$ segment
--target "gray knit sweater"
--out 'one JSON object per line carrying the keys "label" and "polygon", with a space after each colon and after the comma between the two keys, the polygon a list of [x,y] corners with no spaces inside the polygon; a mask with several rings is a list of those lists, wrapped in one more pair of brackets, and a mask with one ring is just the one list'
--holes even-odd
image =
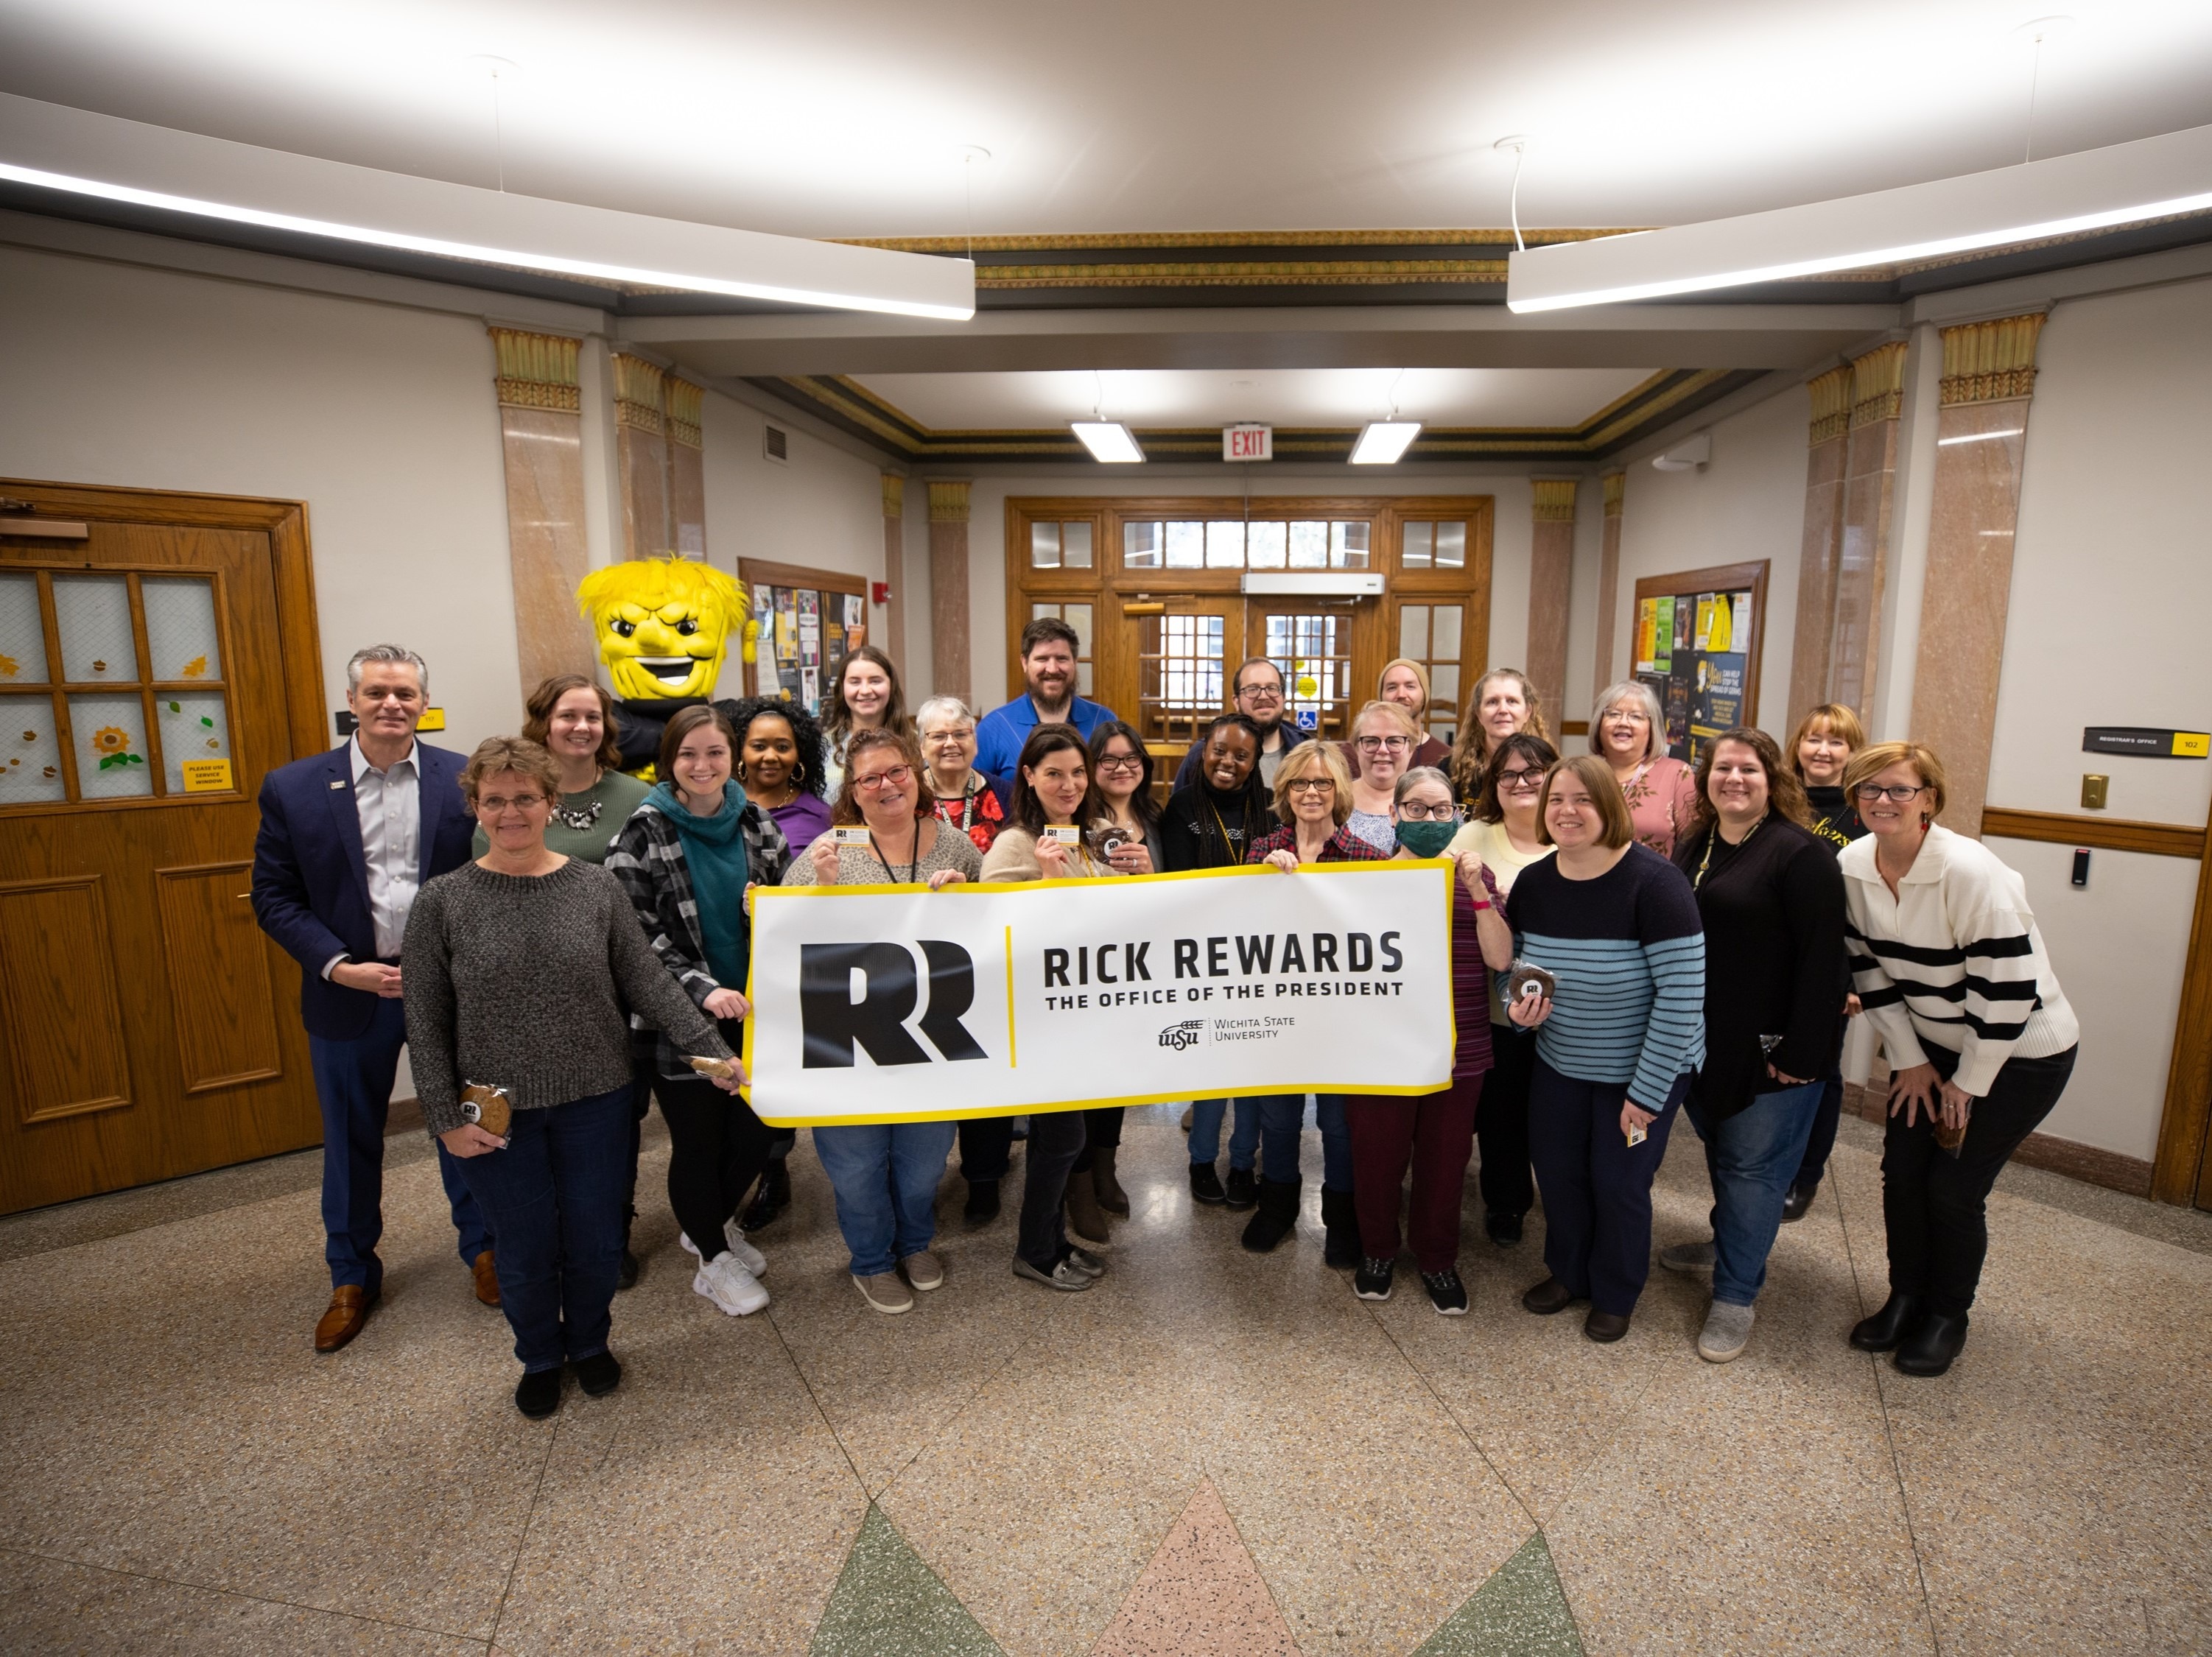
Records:
{"label": "gray knit sweater", "polygon": [[514,1109],[539,1109],[611,1092],[630,1083],[632,1062],[627,1009],[668,1031],[684,1052],[719,1058],[732,1056],[720,1033],[654,955],[619,883],[602,868],[573,859],[547,876],[520,877],[495,873],[471,862],[423,885],[409,916],[401,963],[410,1064],[426,1126],[433,1136],[463,1125],[458,1095],[470,1082],[504,1086]]}

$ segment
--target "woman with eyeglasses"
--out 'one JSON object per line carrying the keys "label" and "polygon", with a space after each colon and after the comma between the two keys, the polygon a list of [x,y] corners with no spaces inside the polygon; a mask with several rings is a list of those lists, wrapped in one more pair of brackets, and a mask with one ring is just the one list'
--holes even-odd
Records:
{"label": "woman with eyeglasses", "polygon": [[1613,1343],[1626,1335],[1650,1265],[1651,1187],[1676,1110],[1704,1054],[1704,939],[1694,895],[1681,872],[1635,841],[1628,807],[1612,768],[1599,755],[1566,758],[1550,771],[1539,799],[1538,819],[1556,854],[1521,870],[1501,914],[1496,906],[1476,912],[1486,963],[1495,972],[1524,962],[1552,975],[1551,992],[1509,997],[1507,1018],[1517,1031],[1534,1031],[1536,1049],[1529,1112],[1530,1149],[1546,1210],[1548,1278],[1522,1296],[1525,1310],[1547,1316],[1588,1300],[1584,1333],[1593,1342]]}
{"label": "woman with eyeglasses", "polygon": [[[658,957],[701,1010],[719,1022],[726,1042],[741,1052],[742,1023],[751,1010],[743,991],[750,968],[749,888],[781,880],[790,860],[787,845],[774,822],[732,781],[735,734],[722,712],[696,703],[676,713],[665,723],[657,769],[660,780],[617,835],[605,865],[622,883]],[[748,1315],[769,1303],[759,1280],[769,1262],[745,1237],[737,1216],[739,1205],[768,1161],[771,1134],[743,1099],[729,1096],[692,1070],[665,1030],[654,1038],[654,1090],[672,1139],[667,1190],[685,1249],[701,1259],[692,1289],[727,1315]],[[652,1026],[635,1014],[632,1024],[642,1032]]]}
{"label": "woman with eyeglasses", "polygon": [[1365,703],[1353,720],[1352,743],[1360,767],[1352,784],[1352,810],[1346,822],[1352,832],[1370,841],[1388,856],[1397,847],[1393,828],[1398,780],[1405,774],[1420,735],[1407,711],[1398,703],[1377,700]]}
{"label": "woman with eyeglasses", "polygon": [[[982,865],[985,882],[1113,877],[1124,872],[1085,830],[1104,814],[1091,769],[1091,755],[1075,726],[1057,723],[1036,725],[1025,741],[1015,768],[1011,819]],[[1091,1179],[1089,1112],[1076,1110],[1033,1114],[1030,1117],[1024,1198],[1018,1224],[1013,1275],[1059,1291],[1085,1291],[1107,1268],[1099,1253],[1109,1247],[1108,1228]]]}
{"label": "woman with eyeglasses", "polygon": [[2021,877],[1981,843],[1934,824],[1945,803],[1945,775],[1938,756],[1920,743],[1878,744],[1855,755],[1844,772],[1844,788],[1869,832],[1842,853],[1852,981],[1893,1069],[1881,1174],[1891,1295],[1882,1308],[1854,1327],[1850,1344],[1868,1352],[1894,1350],[1897,1369],[1920,1377],[1943,1374],[1962,1349],[1988,1246],[1985,1200],[2002,1165],[2056,1105],[2078,1058],[2079,1026],[2053,971]]}
{"label": "woman with eyeglasses", "polygon": [[833,799],[839,793],[852,737],[862,731],[884,729],[912,736],[913,725],[907,714],[896,669],[884,652],[872,645],[862,645],[849,652],[837,665],[824,700],[822,729],[827,745],[823,777],[824,789]]}
{"label": "woman with eyeglasses", "polygon": [[[463,793],[489,841],[484,853],[423,886],[408,917],[403,958],[410,1055],[427,1127],[449,1153],[496,1233],[501,1302],[523,1371],[514,1398],[524,1415],[538,1419],[559,1409],[563,1364],[572,1364],[586,1394],[602,1396],[618,1385],[622,1369],[608,1345],[623,1236],[634,1077],[627,1006],[702,1057],[732,1058],[724,1036],[660,966],[616,879],[587,860],[550,849],[546,839],[564,779],[560,764],[536,741],[497,736],[479,744],[460,779]],[[465,1116],[462,1093],[473,1082],[504,1088],[513,1116],[501,1133]]]}
{"label": "woman with eyeglasses", "polygon": [[[1344,827],[1352,808],[1350,776],[1339,750],[1333,744],[1311,743],[1294,750],[1276,774],[1275,809],[1282,825],[1255,841],[1247,860],[1292,874],[1308,864],[1383,860],[1384,853]],[[1269,1252],[1295,1229],[1300,1203],[1299,1142],[1303,1132],[1305,1095],[1241,1097],[1236,1102],[1240,1121],[1249,1111],[1257,1121],[1261,1177],[1255,1212],[1243,1235],[1242,1246],[1255,1252]],[[1342,1095],[1314,1096],[1323,1156],[1322,1200],[1325,1265],[1341,1270],[1357,1267],[1360,1258],[1350,1135]]]}
{"label": "woman with eyeglasses", "polygon": [[[1451,751],[1449,745],[1429,732],[1427,726],[1431,699],[1429,675],[1423,665],[1409,658],[1397,658],[1385,664],[1378,678],[1376,699],[1404,707],[1414,725],[1419,742],[1409,756],[1409,766],[1443,768],[1448,763]],[[1341,746],[1353,777],[1358,777],[1358,752],[1349,740]]]}
{"label": "woman with eyeglasses", "polygon": [[[1407,1096],[1354,1096],[1346,1101],[1363,1259],[1352,1282],[1358,1298],[1382,1302],[1390,1297],[1400,1241],[1400,1198],[1410,1178],[1406,1232],[1425,1290],[1437,1314],[1458,1317],[1468,1311],[1467,1292],[1457,1271],[1463,1189],[1484,1077],[1493,1063],[1486,1005],[1489,976],[1477,927],[1477,905],[1487,911],[1493,897],[1479,882],[1480,865],[1470,859],[1450,883],[1453,907],[1451,973],[1456,1035],[1449,1088],[1442,1092]],[[1443,859],[1460,829],[1461,814],[1445,773],[1425,766],[1408,770],[1397,780],[1394,805],[1396,861]]]}
{"label": "woman with eyeglasses", "polygon": [[[1528,1096],[1534,1058],[1534,1042],[1514,1037],[1495,976],[1488,980],[1487,995],[1493,1062],[1483,1086],[1475,1116],[1475,1135],[1480,1159],[1479,1187],[1484,1204],[1486,1235],[1500,1247],[1521,1242],[1526,1214],[1535,1199],[1528,1145]],[[1543,781],[1559,756],[1548,741],[1524,731],[1505,735],[1492,750],[1469,821],[1448,848],[1455,859],[1472,854],[1489,871],[1501,899],[1508,895],[1520,871],[1553,854],[1553,847],[1543,837],[1536,808]]]}
{"label": "woman with eyeglasses", "polygon": [[1589,737],[1589,751],[1604,758],[1612,768],[1630,810],[1637,841],[1669,859],[1678,839],[1694,827],[1698,810],[1697,778],[1689,765],[1668,754],[1663,711],[1653,689],[1640,681],[1628,680],[1612,685],[1597,701]]}
{"label": "woman with eyeglasses", "polygon": [[1491,669],[1477,681],[1469,695],[1453,752],[1450,770],[1455,795],[1468,810],[1480,794],[1484,772],[1500,744],[1509,736],[1522,732],[1548,742],[1549,735],[1537,691],[1527,677],[1516,668]]}
{"label": "woman with eyeglasses", "polygon": [[[1162,817],[1161,837],[1167,872],[1240,866],[1248,860],[1251,847],[1274,828],[1268,792],[1258,769],[1259,731],[1248,716],[1234,713],[1216,718],[1206,729],[1197,781],[1174,792]],[[1217,1171],[1222,1124],[1231,1101],[1215,1097],[1193,1101],[1190,1110],[1189,1180],[1194,1202],[1238,1211],[1254,1208],[1259,1195],[1255,1168],[1259,1142],[1259,1114],[1248,1102],[1237,1101],[1230,1145],[1231,1170],[1225,1187]],[[1311,744],[1300,744],[1291,751],[1293,756]]]}
{"label": "woman with eyeglasses", "polygon": [[[848,1269],[857,1290],[872,1309],[895,1315],[912,1309],[912,1292],[931,1292],[943,1286],[945,1271],[929,1247],[935,1238],[935,1198],[956,1137],[952,1122],[904,1121],[887,1124],[817,1126],[811,1130],[815,1151],[833,1187],[839,1226],[850,1256]],[[847,747],[847,769],[834,810],[836,826],[866,828],[866,843],[843,844],[826,835],[783,877],[786,887],[877,884],[924,885],[932,892],[980,877],[981,860],[970,840],[937,819],[914,738],[896,729],[876,727],[854,731]]]}
{"label": "woman with eyeglasses", "polygon": [[1711,1302],[1696,1349],[1706,1362],[1730,1363],[1746,1349],[1789,1185],[1801,1163],[1823,1088],[1840,1047],[1844,983],[1843,884],[1833,858],[1812,832],[1802,791],[1768,734],[1738,726],[1715,737],[1700,760],[1698,822],[1676,847],[1675,865],[1691,878],[1706,936],[1705,1055],[1686,1098],[1686,1112],[1703,1143],[1713,1196],[1710,1240],[1663,1248],[1661,1263],[1677,1272],[1711,1272]]}

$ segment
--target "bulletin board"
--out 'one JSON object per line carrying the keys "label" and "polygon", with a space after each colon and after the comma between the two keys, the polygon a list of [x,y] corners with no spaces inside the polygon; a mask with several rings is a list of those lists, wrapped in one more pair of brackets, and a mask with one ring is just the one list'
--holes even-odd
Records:
{"label": "bulletin board", "polygon": [[1632,674],[1654,690],[1665,713],[1667,750],[1694,766],[1714,736],[1731,726],[1756,721],[1768,560],[1643,578],[1636,583],[1632,630]]}
{"label": "bulletin board", "polygon": [[746,587],[754,620],[760,623],[755,662],[748,665],[746,677],[750,695],[780,695],[819,716],[836,670],[849,652],[867,641],[867,599],[864,577],[755,560],[739,560],[739,575]]}

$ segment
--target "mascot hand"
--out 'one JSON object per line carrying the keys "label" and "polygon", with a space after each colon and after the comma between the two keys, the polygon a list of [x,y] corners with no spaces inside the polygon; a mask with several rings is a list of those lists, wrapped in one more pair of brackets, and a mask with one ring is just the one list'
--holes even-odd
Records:
{"label": "mascot hand", "polygon": [[761,623],[757,620],[748,620],[744,626],[741,652],[742,659],[748,664],[757,662],[757,640],[763,630]]}

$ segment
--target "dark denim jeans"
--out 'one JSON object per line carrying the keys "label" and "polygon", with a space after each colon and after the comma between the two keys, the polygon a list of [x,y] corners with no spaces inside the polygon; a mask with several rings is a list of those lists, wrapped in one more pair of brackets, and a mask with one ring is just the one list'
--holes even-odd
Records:
{"label": "dark denim jeans", "polygon": [[611,1091],[549,1108],[515,1111],[507,1148],[455,1161],[497,1237],[496,1266],[503,1312],[515,1336],[515,1355],[527,1372],[548,1370],[606,1350],[623,1241],[629,1191],[628,1145],[635,1096],[631,1083]]}
{"label": "dark denim jeans", "polygon": [[1546,1215],[1545,1259],[1553,1276],[1577,1297],[1587,1296],[1596,1311],[1625,1316],[1632,1313],[1649,1272],[1651,1224],[1650,1188],[1689,1076],[1681,1074],[1641,1145],[1627,1147],[1619,1122],[1627,1084],[1583,1081],[1556,1072],[1539,1056],[1534,1065],[1529,1111],[1530,1147]]}
{"label": "dark denim jeans", "polygon": [[1234,1121],[1230,1138],[1231,1168],[1251,1171],[1255,1164],[1261,1130],[1260,1117],[1255,1099],[1211,1098],[1193,1101],[1193,1124],[1188,1140],[1188,1153],[1191,1162],[1212,1164],[1218,1157],[1223,1120],[1232,1102],[1235,1107]]}
{"label": "dark denim jeans", "polygon": [[891,1272],[897,1261],[928,1248],[935,1232],[935,1199],[958,1130],[956,1122],[921,1121],[860,1126],[817,1126],[811,1130],[815,1153],[833,1187],[839,1226],[851,1256],[849,1269],[856,1278]]}
{"label": "dark denim jeans", "polygon": [[1717,1302],[1737,1306],[1753,1305],[1765,1282],[1767,1259],[1778,1231],[1784,1199],[1801,1164],[1825,1084],[1815,1080],[1793,1088],[1756,1095],[1748,1106],[1716,1123],[1694,1098],[1686,1101],[1685,1111],[1704,1143],[1714,1201],[1710,1215],[1716,1254],[1711,1294]]}
{"label": "dark denim jeans", "polygon": [[[1237,1099],[1238,1128],[1232,1138],[1232,1165],[1236,1165],[1237,1138],[1243,1135],[1247,1109],[1256,1110],[1261,1177],[1268,1181],[1288,1183],[1300,1180],[1299,1151],[1307,1095],[1277,1095]],[[1324,1189],[1348,1193],[1353,1189],[1352,1148],[1343,1096],[1328,1094],[1315,1096],[1315,1118],[1322,1139]]]}

